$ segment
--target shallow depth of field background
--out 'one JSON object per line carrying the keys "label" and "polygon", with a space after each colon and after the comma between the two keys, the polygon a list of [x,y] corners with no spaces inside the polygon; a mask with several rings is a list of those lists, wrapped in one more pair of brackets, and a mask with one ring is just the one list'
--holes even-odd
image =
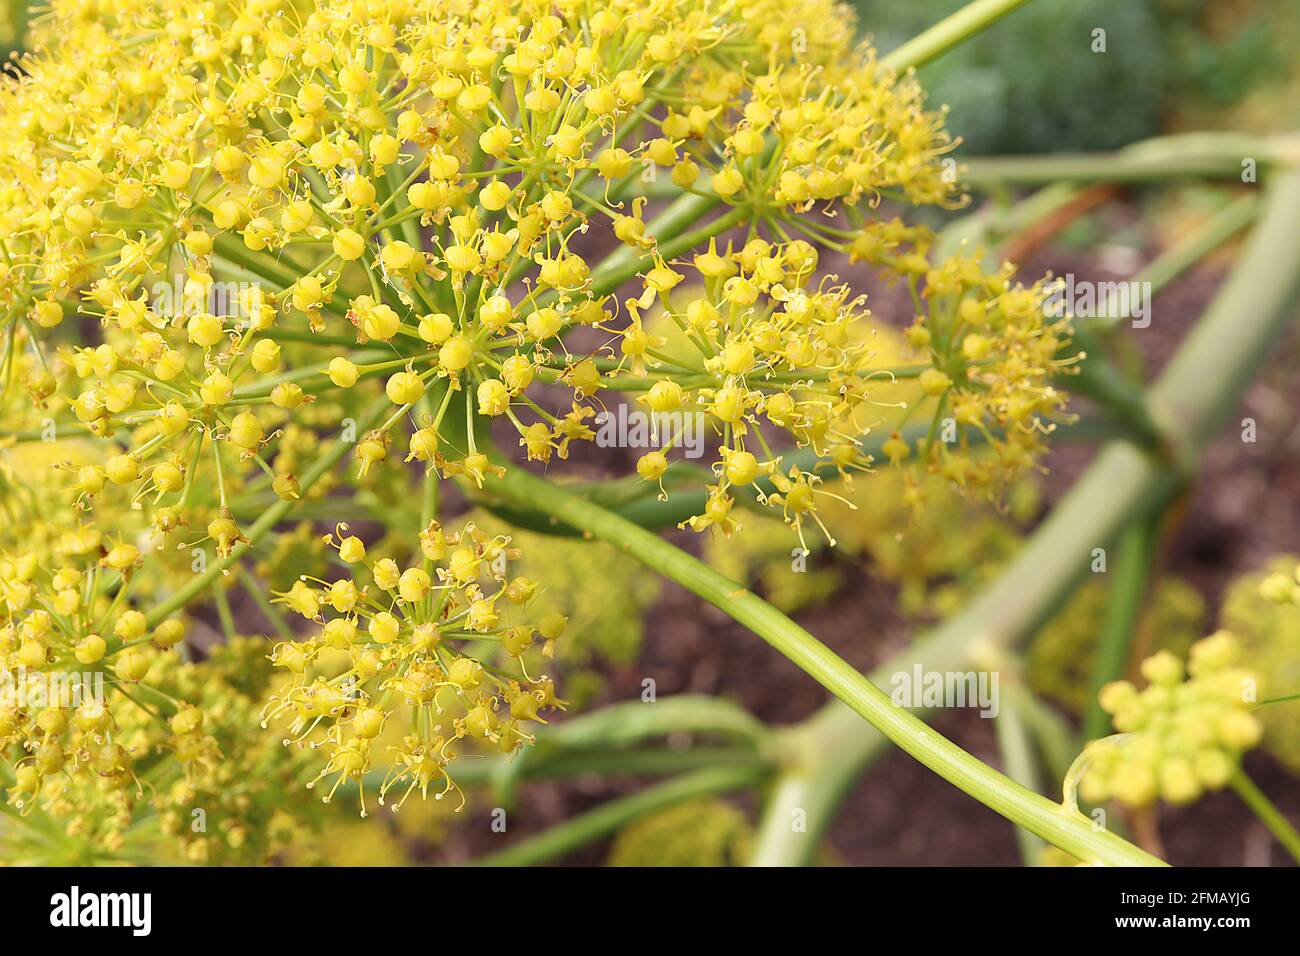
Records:
{"label": "shallow depth of field background", "polygon": [[[957,155],[1105,151],[1164,132],[1226,128],[1260,134],[1300,128],[1300,7],[1291,0],[1037,0],[920,74],[933,102],[951,105],[950,128],[965,140]],[[736,574],[748,574],[760,591],[863,671],[886,658],[985,581],[1090,460],[1092,445],[1057,445],[1045,476],[1018,489],[1006,511],[955,505],[925,528],[910,527],[904,514],[843,514],[834,530],[849,544],[841,552],[817,551],[803,576],[790,571],[786,537],[767,545],[761,528],[722,548],[686,532],[676,539]],[[576,605],[562,687],[582,708],[640,696],[645,678],[653,678],[658,696],[689,692],[729,697],[772,724],[801,720],[825,702],[827,694],[795,666],[718,611],[598,544],[525,545],[525,554],[546,549],[548,570]],[[1191,494],[1178,504],[1162,548],[1135,654],[1188,642],[1255,610],[1241,576],[1259,573],[1279,554],[1300,552],[1300,335],[1285,339],[1233,420],[1255,419],[1258,440],[1244,444],[1237,428],[1220,435]],[[895,751],[860,781],[829,834],[821,861],[846,864],[1017,865],[1013,826]],[[1015,244],[1026,279],[1051,271],[1093,281],[1124,279],[1233,199],[1243,187],[1191,184],[1158,190],[1110,188],[1089,211]],[[436,808],[361,822],[345,807],[323,838],[337,863],[455,862],[501,847],[489,824],[490,799],[476,798],[456,822]],[[1281,865],[1285,854],[1231,793],[1224,791],[1179,810],[1159,809],[1163,853],[1174,865]],[[690,806],[567,858],[568,862],[681,862],[705,847],[721,863],[744,845],[755,807],[734,801],[731,808]],[[1031,687],[1076,720],[1087,680],[1086,661],[1106,600],[1099,586],[1085,584],[1082,594],[1036,637],[1026,660]],[[1153,376],[1185,335],[1224,275],[1236,246],[1230,243],[1155,298],[1151,325],[1130,337]],[[537,831],[636,787],[634,781],[579,780],[529,783],[511,820],[511,838]],[[884,51],[961,6],[960,0],[857,0],[863,30]],[[1249,756],[1248,771],[1289,817],[1300,817],[1300,733]],[[970,709],[939,713],[935,726],[982,760],[1000,765],[991,724]],[[905,295],[880,285],[865,266],[841,267],[841,274],[870,293],[869,304],[883,325],[900,326],[911,318]],[[575,458],[588,477],[631,470],[634,452],[584,447]],[[23,4],[5,0],[9,23],[0,22],[0,48],[20,47]],[[1108,28],[1106,53],[1091,52],[1091,30],[1102,21]],[[1287,625],[1300,660],[1300,620]]]}

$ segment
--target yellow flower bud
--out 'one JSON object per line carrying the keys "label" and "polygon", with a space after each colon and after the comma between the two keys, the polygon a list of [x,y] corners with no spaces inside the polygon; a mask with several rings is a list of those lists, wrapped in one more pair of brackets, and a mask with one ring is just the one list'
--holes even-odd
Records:
{"label": "yellow flower bud", "polygon": [[737,168],[729,166],[721,170],[712,177],[711,185],[715,193],[725,199],[735,195],[742,188],[744,183],[743,176]]}
{"label": "yellow flower bud", "polygon": [[169,648],[181,643],[185,635],[185,626],[182,621],[174,618],[161,622],[154,631],[152,642],[155,646],[162,648]]}
{"label": "yellow flower bud", "polygon": [[401,371],[391,376],[386,383],[385,391],[390,400],[396,405],[408,405],[413,404],[421,398],[425,391],[425,386],[418,374],[410,371]]}
{"label": "yellow flower bud", "polygon": [[457,372],[466,368],[472,359],[474,350],[470,341],[463,336],[457,335],[447,340],[439,351],[439,364],[449,372]]}
{"label": "yellow flower bud", "polygon": [[149,669],[149,660],[141,652],[134,650],[126,650],[117,657],[114,667],[116,675],[126,683],[137,683],[145,677]]}
{"label": "yellow flower bud", "polygon": [[128,454],[120,454],[112,457],[106,462],[105,473],[109,481],[119,485],[129,483],[137,479],[139,475],[139,467],[137,461]]}
{"label": "yellow flower bud", "polygon": [[423,341],[430,344],[438,344],[447,340],[452,334],[455,328],[452,318],[444,313],[433,313],[421,317],[418,328],[418,334]]}
{"label": "yellow flower bud", "polygon": [[335,254],[346,261],[352,261],[360,258],[364,251],[365,241],[361,235],[351,228],[344,227],[334,234],[332,241],[332,247]]}
{"label": "yellow flower bud", "polygon": [[494,416],[502,414],[508,409],[510,401],[509,391],[504,383],[497,379],[484,379],[480,382],[477,391],[477,403],[479,413],[488,416]]}
{"label": "yellow flower bud", "polygon": [[229,435],[230,440],[236,447],[247,450],[255,449],[263,438],[264,431],[260,422],[255,414],[249,410],[238,415],[232,420]]}
{"label": "yellow flower bud", "polygon": [[103,637],[96,634],[89,634],[80,641],[76,646],[74,654],[78,662],[84,665],[94,664],[103,658],[107,648],[107,644]]}
{"label": "yellow flower bud", "polygon": [[257,371],[265,374],[276,371],[280,365],[281,346],[276,342],[269,339],[262,339],[255,344],[250,356],[250,363]]}
{"label": "yellow flower bud", "polygon": [[948,375],[936,368],[930,368],[922,372],[918,379],[918,383],[925,394],[934,397],[941,395],[951,387],[952,381]]}
{"label": "yellow flower bud", "polygon": [[340,541],[338,551],[340,559],[349,564],[354,564],[364,560],[366,555],[366,549],[364,543],[357,536],[347,536]]}
{"label": "yellow flower bud", "polygon": [[346,358],[340,356],[332,359],[327,368],[328,377],[335,386],[341,388],[351,388],[359,378],[359,371],[356,365]]}

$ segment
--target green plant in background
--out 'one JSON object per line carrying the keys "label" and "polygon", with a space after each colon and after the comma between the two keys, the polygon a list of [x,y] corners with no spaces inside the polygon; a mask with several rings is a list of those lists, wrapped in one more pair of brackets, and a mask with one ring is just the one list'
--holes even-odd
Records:
{"label": "green plant in background", "polygon": [[[964,153],[1015,153],[1110,149],[1153,135],[1158,129],[1160,110],[1168,81],[1169,62],[1163,52],[1164,23],[1143,0],[1098,0],[1084,4],[1069,0],[1037,0],[1007,20],[999,30],[986,33],[919,71],[933,97],[951,107],[950,125],[963,140]],[[908,0],[856,0],[863,19],[880,45],[890,46],[913,34],[925,21],[961,8],[960,0],[919,4]],[[1106,30],[1105,54],[1093,52],[1093,30]],[[1113,109],[1116,102],[1125,103],[1122,110]]]}
{"label": "green plant in background", "polygon": [[24,48],[29,5],[28,0],[3,0],[0,4],[0,55],[7,59],[11,53]]}
{"label": "green plant in background", "polygon": [[613,839],[606,861],[610,866],[625,867],[664,866],[710,867],[743,865],[749,858],[753,835],[751,826],[743,812],[715,797],[688,801],[645,816],[620,831]]}
{"label": "green plant in background", "polygon": [[[969,41],[951,54],[920,68],[919,75],[933,97],[951,107],[950,128],[963,139],[964,154],[1090,151],[1114,148],[1158,133],[1162,116],[1173,106],[1226,105],[1237,101],[1286,63],[1285,35],[1294,13],[1283,0],[1244,1],[1229,5],[1200,0],[1036,0],[1001,26]],[[855,0],[863,24],[880,46],[889,47],[909,37],[937,15],[952,13],[962,6],[961,0]]]}
{"label": "green plant in background", "polygon": [[[1036,635],[1028,649],[1026,676],[1031,687],[1037,692],[1059,703],[1072,713],[1082,715],[1088,707],[1091,694],[1090,679],[1095,670],[1102,623],[1111,596],[1106,585],[1094,580],[1080,587],[1068,604]],[[1134,631],[1134,644],[1149,651],[1165,650],[1184,658],[1192,644],[1203,633],[1206,613],[1205,601],[1193,587],[1178,578],[1163,577],[1155,583],[1145,601]]]}
{"label": "green plant in background", "polygon": [[1163,23],[1162,40],[1170,67],[1171,85],[1186,105],[1207,104],[1222,107],[1236,103],[1254,87],[1274,78],[1287,61],[1286,43],[1280,39],[1296,29],[1295,8],[1281,0],[1234,0],[1230,3],[1215,3],[1210,0],[1154,0],[1153,8]]}

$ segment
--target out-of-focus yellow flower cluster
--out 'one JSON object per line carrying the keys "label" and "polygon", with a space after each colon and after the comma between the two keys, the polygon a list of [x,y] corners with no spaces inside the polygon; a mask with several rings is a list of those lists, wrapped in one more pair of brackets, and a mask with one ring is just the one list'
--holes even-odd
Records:
{"label": "out-of-focus yellow flower cluster", "polygon": [[749,858],[753,836],[752,828],[744,813],[722,800],[706,798],[688,801],[642,817],[620,831],[612,841],[606,865],[621,867],[654,866],[664,867],[701,866],[707,867],[740,866]]}
{"label": "out-of-focus yellow flower cluster", "polygon": [[1296,565],[1289,573],[1282,571],[1276,571],[1266,576],[1260,583],[1259,589],[1260,593],[1266,600],[1279,605],[1288,604],[1300,606],[1300,565]]}
{"label": "out-of-focus yellow flower cluster", "polygon": [[1193,643],[1185,673],[1183,660],[1165,650],[1145,659],[1140,670],[1150,684],[1140,692],[1128,681],[1112,682],[1101,689],[1100,704],[1113,718],[1118,735],[1091,742],[1084,750],[1087,766],[1079,786],[1079,796],[1094,804],[1113,798],[1132,806],[1145,806],[1159,798],[1176,805],[1194,801],[1205,791],[1225,787],[1237,770],[1241,754],[1259,743],[1263,728],[1251,711],[1255,701],[1255,678],[1235,665],[1241,651],[1237,639],[1225,630]]}

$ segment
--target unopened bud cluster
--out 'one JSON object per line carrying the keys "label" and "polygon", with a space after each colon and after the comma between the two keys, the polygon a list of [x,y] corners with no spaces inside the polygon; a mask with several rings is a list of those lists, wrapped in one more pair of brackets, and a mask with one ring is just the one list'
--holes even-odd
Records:
{"label": "unopened bud cluster", "polygon": [[1084,752],[1089,762],[1079,788],[1079,797],[1095,804],[1113,798],[1131,806],[1144,806],[1160,799],[1173,804],[1191,803],[1205,791],[1223,788],[1236,773],[1242,753],[1258,744],[1263,729],[1252,711],[1254,679],[1249,672],[1235,666],[1241,652],[1237,639],[1225,630],[1194,643],[1187,663],[1166,650],[1144,660],[1140,671],[1149,684],[1141,691],[1128,681],[1111,682],[1100,690],[1100,704],[1111,715],[1118,735],[1091,742]]}

